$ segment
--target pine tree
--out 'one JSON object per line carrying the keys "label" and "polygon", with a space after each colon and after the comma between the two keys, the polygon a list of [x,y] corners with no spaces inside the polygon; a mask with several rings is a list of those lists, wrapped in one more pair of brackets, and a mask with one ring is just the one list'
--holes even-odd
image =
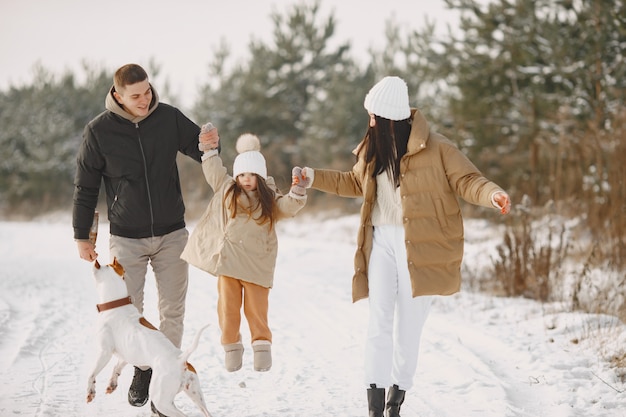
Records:
{"label": "pine tree", "polygon": [[460,32],[443,43],[444,51],[438,55],[449,63],[442,66],[442,75],[454,89],[450,96],[449,109],[453,132],[479,165],[499,174],[496,178],[530,196],[537,202],[560,198],[582,187],[583,176],[580,170],[591,161],[598,173],[596,180],[601,181],[604,163],[601,154],[601,136],[624,101],[625,67],[623,47],[626,41],[625,9],[623,1],[586,0],[581,2],[544,0],[499,0],[484,6],[473,0],[446,0],[447,5],[462,12]]}
{"label": "pine tree", "polygon": [[[22,216],[28,216],[64,206],[69,206],[73,190],[76,151],[81,140],[84,125],[95,115],[102,111],[102,97],[110,85],[110,79],[104,72],[85,66],[86,83],[80,86],[70,71],[57,78],[42,66],[36,66],[33,84],[19,87],[11,86],[9,91],[0,93],[0,142],[3,162],[0,166],[0,200],[3,204],[0,210],[5,213],[18,213]],[[98,99],[93,95],[99,93]]]}
{"label": "pine tree", "polygon": [[[285,14],[275,12],[270,15],[274,26],[272,41],[267,43],[257,40],[249,43],[250,59],[246,62],[236,64],[232,69],[228,68],[228,46],[224,45],[216,54],[209,76],[210,82],[205,86],[194,112],[199,120],[211,120],[220,130],[222,140],[222,155],[229,163],[234,157],[234,141],[241,133],[252,132],[260,137],[265,156],[279,185],[287,186],[291,179],[290,173],[292,165],[302,165],[307,162],[332,163],[337,150],[346,150],[357,143],[367,116],[358,104],[363,100],[364,88],[360,72],[349,55],[348,43],[331,46],[335,30],[335,19],[332,14],[327,17],[320,17],[318,1],[310,5],[298,4],[286,9]],[[345,160],[345,153],[340,156]]]}

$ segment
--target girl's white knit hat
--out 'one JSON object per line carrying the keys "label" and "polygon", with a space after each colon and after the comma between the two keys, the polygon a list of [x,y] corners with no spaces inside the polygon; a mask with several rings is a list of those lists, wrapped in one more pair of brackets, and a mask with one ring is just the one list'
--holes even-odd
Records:
{"label": "girl's white knit hat", "polygon": [[406,119],[410,117],[410,110],[408,92],[408,88],[404,80],[396,76],[386,76],[375,85],[371,89],[367,94],[364,101],[364,107],[370,113],[388,119],[396,121]]}
{"label": "girl's white knit hat", "polygon": [[266,162],[263,156],[260,152],[260,141],[257,136],[249,133],[247,133],[240,136],[237,140],[236,145],[236,149],[239,154],[235,159],[233,167],[233,177],[235,178],[240,174],[248,172],[257,174],[267,180],[267,173]]}

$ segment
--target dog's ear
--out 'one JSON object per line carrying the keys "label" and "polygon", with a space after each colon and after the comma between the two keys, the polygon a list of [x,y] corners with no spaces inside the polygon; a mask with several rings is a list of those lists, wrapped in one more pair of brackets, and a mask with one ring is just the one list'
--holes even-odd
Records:
{"label": "dog's ear", "polygon": [[118,275],[123,277],[125,272],[123,266],[118,262],[116,257],[115,256],[113,262],[111,265],[114,270]]}

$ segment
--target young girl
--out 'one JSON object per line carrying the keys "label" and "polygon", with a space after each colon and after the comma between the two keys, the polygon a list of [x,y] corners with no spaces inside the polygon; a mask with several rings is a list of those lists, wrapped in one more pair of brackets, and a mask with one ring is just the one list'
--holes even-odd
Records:
{"label": "young girl", "polygon": [[265,160],[260,151],[260,143],[257,135],[245,134],[238,138],[236,148],[239,154],[234,161],[232,177],[228,175],[216,148],[204,153],[202,167],[206,180],[214,191],[214,195],[190,237],[181,257],[189,263],[213,275],[218,277],[218,313],[219,325],[222,332],[221,341],[225,351],[225,367],[230,373],[241,369],[244,349],[240,333],[241,311],[242,303],[249,327],[254,355],[254,370],[267,372],[272,366],[271,351],[272,334],[268,324],[268,305],[269,291],[272,286],[277,252],[276,221],[286,217],[292,217],[306,204],[305,180],[301,185],[294,182],[288,195],[281,195],[272,177],[268,177]]}

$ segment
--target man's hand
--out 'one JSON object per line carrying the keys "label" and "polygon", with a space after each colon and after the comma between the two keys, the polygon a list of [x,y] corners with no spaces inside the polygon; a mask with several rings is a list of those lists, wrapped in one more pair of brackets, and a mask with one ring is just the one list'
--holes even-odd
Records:
{"label": "man's hand", "polygon": [[210,122],[202,126],[201,131],[199,135],[199,149],[202,151],[207,151],[217,149],[219,145],[219,139],[218,130]]}
{"label": "man's hand", "polygon": [[81,241],[76,241],[79,254],[80,258],[85,260],[91,262],[97,259],[98,255],[95,249],[95,245],[91,242],[87,240],[79,240]]}

